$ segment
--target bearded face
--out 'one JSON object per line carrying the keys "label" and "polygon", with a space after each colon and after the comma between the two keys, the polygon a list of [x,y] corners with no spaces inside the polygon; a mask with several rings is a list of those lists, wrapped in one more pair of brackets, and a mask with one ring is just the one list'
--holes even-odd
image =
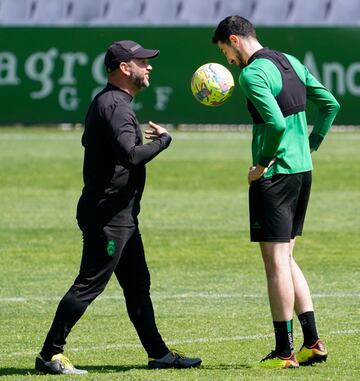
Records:
{"label": "bearded face", "polygon": [[149,74],[152,69],[151,65],[148,63],[147,59],[133,59],[128,63],[130,74],[130,79],[133,85],[139,90],[143,89],[144,88],[149,87],[150,84],[149,79]]}

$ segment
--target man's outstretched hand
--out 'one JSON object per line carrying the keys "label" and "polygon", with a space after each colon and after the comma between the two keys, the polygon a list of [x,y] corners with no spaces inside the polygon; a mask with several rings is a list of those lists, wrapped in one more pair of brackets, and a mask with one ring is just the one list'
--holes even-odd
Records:
{"label": "man's outstretched hand", "polygon": [[150,140],[154,140],[155,139],[160,135],[164,133],[169,134],[167,130],[163,127],[154,123],[151,121],[149,121],[149,129],[145,130],[145,138]]}

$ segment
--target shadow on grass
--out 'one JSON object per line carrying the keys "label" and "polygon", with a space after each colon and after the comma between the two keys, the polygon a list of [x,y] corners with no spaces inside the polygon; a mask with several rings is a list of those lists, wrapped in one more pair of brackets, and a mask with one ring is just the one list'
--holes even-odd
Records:
{"label": "shadow on grass", "polygon": [[35,370],[32,368],[0,368],[0,378],[1,376],[18,375],[27,375],[36,374]]}
{"label": "shadow on grass", "polygon": [[[147,370],[151,373],[153,371],[148,369],[147,365],[80,365],[79,368],[82,369],[86,369],[90,373],[119,373],[134,370]],[[202,365],[198,368],[193,369],[201,369],[209,371],[214,370],[225,370],[248,369],[253,367],[248,364],[217,364],[215,365]],[[35,375],[40,374],[33,369],[25,368],[0,368],[0,376],[19,375]],[[167,371],[165,369],[161,371]]]}
{"label": "shadow on grass", "polygon": [[208,370],[229,370],[250,369],[255,367],[250,364],[217,364],[215,365],[203,365],[202,364],[201,369]]}
{"label": "shadow on grass", "polygon": [[[128,371],[133,370],[141,370],[148,369],[146,365],[99,365],[82,365],[78,367],[81,369],[85,369],[91,373],[119,373]],[[40,373],[31,368],[0,368],[0,376],[19,375],[36,375]]]}
{"label": "shadow on grass", "polygon": [[90,372],[99,373],[111,373],[124,372],[132,370],[146,370],[148,369],[147,365],[84,365],[80,366],[81,369],[85,369]]}

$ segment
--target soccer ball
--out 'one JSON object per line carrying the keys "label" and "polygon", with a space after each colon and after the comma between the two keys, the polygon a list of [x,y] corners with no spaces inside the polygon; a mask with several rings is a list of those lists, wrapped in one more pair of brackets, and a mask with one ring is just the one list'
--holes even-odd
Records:
{"label": "soccer ball", "polygon": [[234,89],[234,81],[230,71],[222,65],[215,63],[207,63],[198,68],[193,75],[191,82],[191,89],[193,94],[198,101],[204,105],[209,106],[218,106],[227,101],[232,94]]}

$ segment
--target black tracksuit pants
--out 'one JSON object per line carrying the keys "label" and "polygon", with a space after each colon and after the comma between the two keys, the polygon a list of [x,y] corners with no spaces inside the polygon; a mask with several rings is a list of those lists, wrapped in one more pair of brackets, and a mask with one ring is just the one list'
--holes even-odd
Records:
{"label": "black tracksuit pants", "polygon": [[41,352],[42,357],[48,361],[53,355],[63,352],[67,337],[72,328],[83,314],[89,305],[105,288],[112,274],[115,273],[125,297],[128,314],[149,357],[156,358],[161,358],[169,351],[159,333],[155,321],[153,308],[150,296],[150,277],[145,258],[143,244],[138,227],[106,227],[98,231],[88,230],[83,230],[83,251],[80,271],[72,286],[60,302],[50,329]]}

